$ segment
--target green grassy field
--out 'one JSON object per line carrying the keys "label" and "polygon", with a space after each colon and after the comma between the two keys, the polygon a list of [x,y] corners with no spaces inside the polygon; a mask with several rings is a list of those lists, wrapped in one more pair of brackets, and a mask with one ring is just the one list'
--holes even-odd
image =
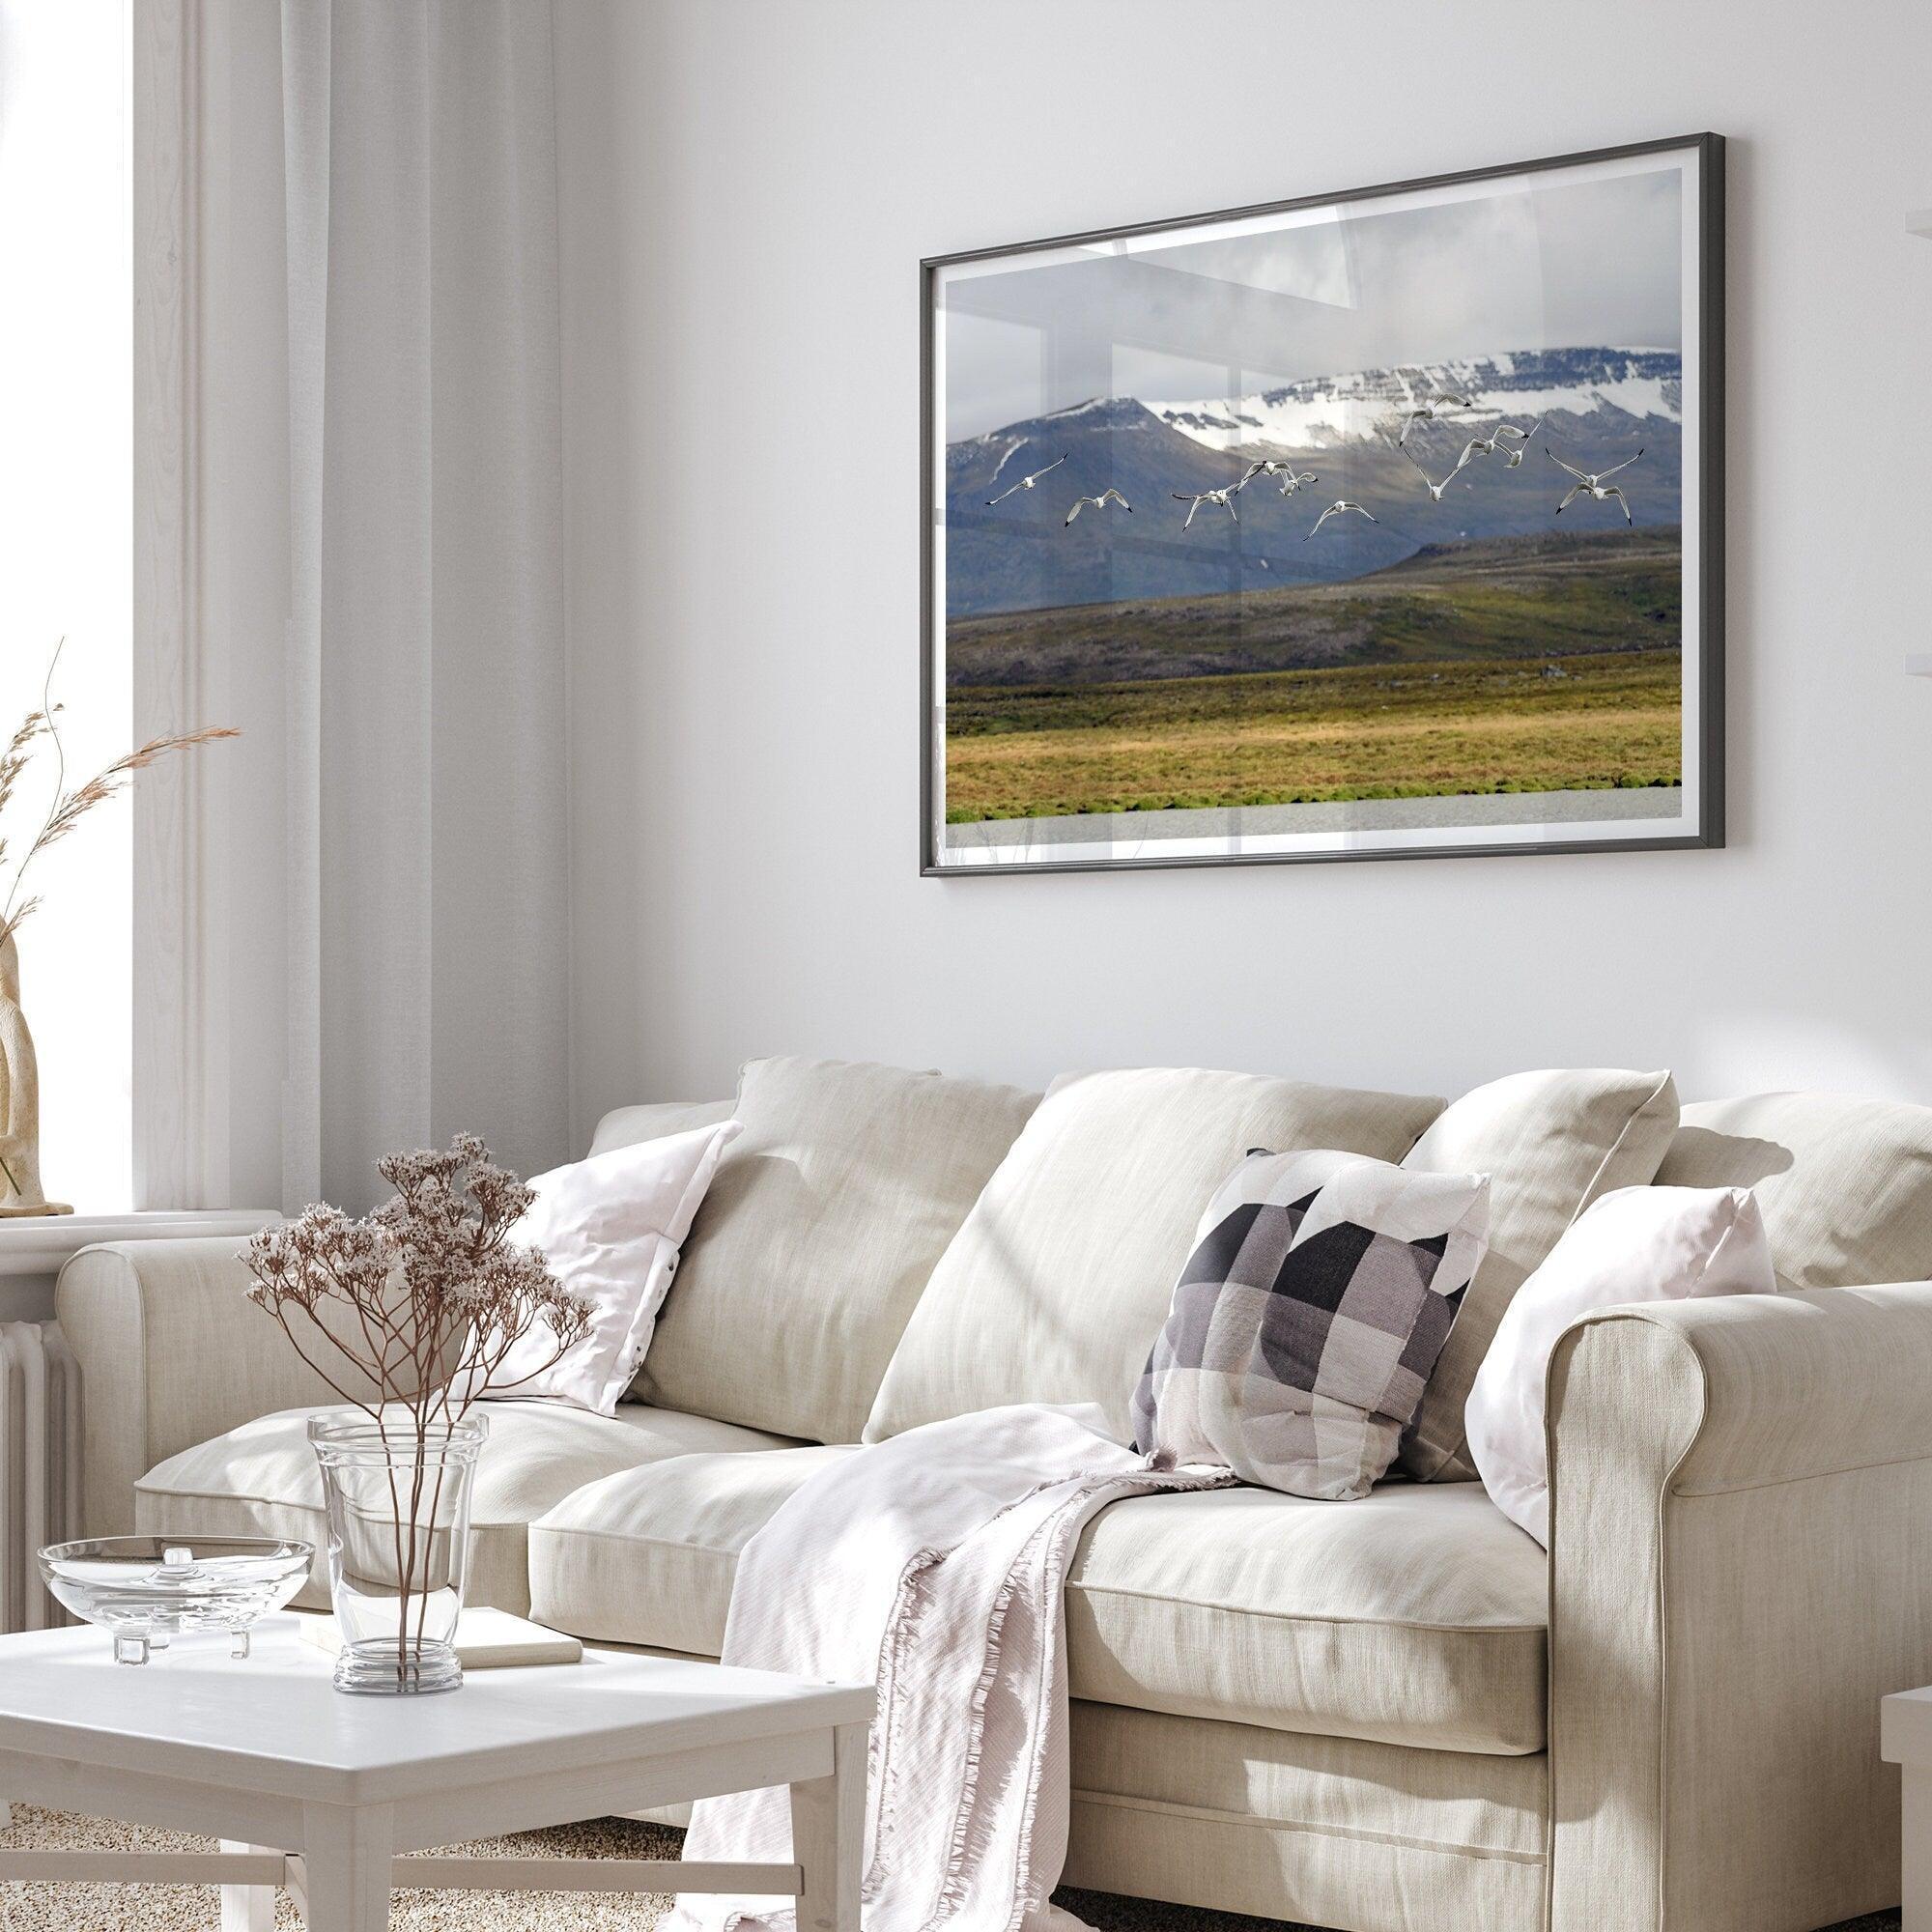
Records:
{"label": "green grassy field", "polygon": [[1360,799],[1670,785],[1681,783],[1680,553],[1674,529],[1553,534],[1434,548],[1375,576],[1340,583],[1017,613],[961,621],[948,631],[946,792],[949,821]]}
{"label": "green grassy field", "polygon": [[947,695],[946,814],[951,821],[1373,798],[1669,785],[1681,782],[1680,659],[1675,648],[1527,661],[1508,659],[1181,678],[1055,689],[955,688]]}

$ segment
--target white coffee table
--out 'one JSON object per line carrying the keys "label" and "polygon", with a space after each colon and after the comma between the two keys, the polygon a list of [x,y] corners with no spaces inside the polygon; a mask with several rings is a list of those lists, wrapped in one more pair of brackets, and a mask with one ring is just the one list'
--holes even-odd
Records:
{"label": "white coffee table", "polygon": [[[800,1932],[856,1932],[871,1686],[824,1684],[700,1662],[588,1649],[582,1664],[471,1672],[458,1692],[418,1698],[345,1696],[331,1689],[329,1660],[279,1617],[257,1625],[251,1659],[231,1661],[227,1637],[181,1638],[158,1660],[137,1668],[114,1663],[102,1631],[71,1629],[0,1637],[0,1798],[218,1836],[216,1854],[0,1851],[0,1879],[220,1884],[225,1932],[270,1932],[276,1886],[294,1889],[312,1932],[368,1932],[387,1924],[390,1886],[550,1889],[736,1891],[797,1898]],[[396,1872],[397,1853],[781,1783],[791,1787],[794,1863],[742,1865],[654,1861],[413,1859]]]}

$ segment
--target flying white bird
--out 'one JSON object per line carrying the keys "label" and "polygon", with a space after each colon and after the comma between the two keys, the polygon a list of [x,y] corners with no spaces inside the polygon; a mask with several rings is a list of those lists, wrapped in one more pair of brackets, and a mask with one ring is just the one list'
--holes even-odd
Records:
{"label": "flying white bird", "polygon": [[1312,484],[1320,479],[1312,472],[1296,472],[1292,462],[1271,459],[1254,461],[1236,489],[1242,489],[1257,476],[1270,477],[1281,476],[1279,495],[1289,497],[1305,484]]}
{"label": "flying white bird", "polygon": [[1426,486],[1433,502],[1441,503],[1446,490],[1469,460],[1474,443],[1466,447],[1450,472],[1438,483],[1432,480],[1414,456],[1404,447],[1402,452],[1416,469]]}
{"label": "flying white bird", "polygon": [[1076,499],[1066,515],[1064,526],[1070,525],[1080,513],[1083,507],[1091,504],[1097,510],[1104,508],[1109,501],[1119,502],[1130,515],[1133,508],[1118,489],[1110,487],[1098,495],[1081,497]]}
{"label": "flying white bird", "polygon": [[1601,501],[1614,498],[1622,509],[1628,525],[1634,522],[1629,502],[1620,487],[1606,484],[1605,479],[1617,473],[1634,463],[1644,453],[1641,447],[1629,459],[1602,472],[1586,473],[1555,458],[1546,445],[1546,455],[1567,473],[1577,480],[1557,505],[1557,515],[1579,496],[1587,494],[1593,500]]}
{"label": "flying white bird", "polygon": [[1404,447],[1408,431],[1419,421],[1433,421],[1442,416],[1447,416],[1453,409],[1468,410],[1474,407],[1474,399],[1444,392],[1429,397],[1420,405],[1406,412],[1397,440],[1397,447]]}
{"label": "flying white bird", "polygon": [[1529,440],[1543,427],[1543,419],[1539,419],[1527,432],[1512,424],[1502,424],[1492,434],[1495,443],[1500,446],[1508,442],[1505,467],[1512,469],[1521,465]]}
{"label": "flying white bird", "polygon": [[1313,528],[1304,536],[1304,541],[1310,540],[1329,518],[1342,513],[1352,512],[1362,515],[1372,524],[1378,522],[1359,503],[1345,499],[1339,499],[1321,513]]}
{"label": "flying white bird", "polygon": [[1183,524],[1183,532],[1189,527],[1199,508],[1205,503],[1226,508],[1234,521],[1239,523],[1232,498],[1242,486],[1238,484],[1190,496],[1183,493],[1171,493],[1176,500],[1187,502],[1190,506]]}
{"label": "flying white bird", "polygon": [[986,507],[992,507],[1021,490],[1032,490],[1042,476],[1065,462],[1067,458],[1064,455],[1041,469],[1024,476],[1012,486],[992,499],[987,499]]}

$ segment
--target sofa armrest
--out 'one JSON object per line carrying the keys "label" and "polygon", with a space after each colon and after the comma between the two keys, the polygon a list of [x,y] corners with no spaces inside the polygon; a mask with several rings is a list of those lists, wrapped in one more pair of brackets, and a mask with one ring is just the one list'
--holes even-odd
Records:
{"label": "sofa armrest", "polygon": [[1804,1931],[1896,1903],[1900,1887],[1897,1772],[1878,1758],[1879,1701],[1885,1693],[1932,1681],[1932,1284],[1715,1298],[1609,1310],[1562,1336],[1549,1366],[1551,1932]]}
{"label": "sofa armrest", "polygon": [[299,1357],[273,1319],[244,1300],[251,1277],[240,1257],[242,1239],[228,1237],[108,1244],[83,1249],[63,1267],[56,1288],[56,1316],[81,1369],[84,1534],[104,1535],[133,1530],[135,1484],[156,1463],[267,1412],[340,1400]]}

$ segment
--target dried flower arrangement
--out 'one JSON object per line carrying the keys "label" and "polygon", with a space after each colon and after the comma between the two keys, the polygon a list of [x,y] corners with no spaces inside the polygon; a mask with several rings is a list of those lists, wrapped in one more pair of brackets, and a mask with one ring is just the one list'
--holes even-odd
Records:
{"label": "dried flower arrangement", "polygon": [[28,713],[0,753],[0,821],[4,816],[44,738],[53,757],[54,779],[50,801],[39,828],[22,852],[11,858],[8,838],[0,829],[0,1210],[10,1213],[56,1212],[42,1194],[39,1166],[38,1072],[32,1039],[19,1006],[14,934],[41,903],[39,896],[22,896],[24,883],[35,860],[76,829],[90,811],[115,797],[139,773],[168,754],[241,734],[230,726],[152,738],[77,785],[69,786],[59,721],[65,707],[52,698],[52,685],[66,641],[62,639],[51,655],[39,708]]}
{"label": "dried flower arrangement", "polygon": [[[508,1235],[536,1198],[516,1175],[495,1163],[488,1149],[474,1134],[458,1134],[448,1150],[390,1154],[377,1164],[394,1196],[359,1220],[322,1204],[252,1236],[245,1258],[255,1279],[248,1297],[276,1318],[299,1355],[342,1400],[383,1424],[385,1411],[404,1406],[416,1433],[464,1414],[515,1342],[542,1320],[555,1337],[557,1357],[583,1336],[589,1318],[588,1305],[558,1283],[540,1251],[508,1242]],[[311,1350],[288,1319],[291,1308],[309,1318],[303,1332],[327,1344],[373,1386],[370,1397],[352,1392]],[[331,1302],[354,1318],[345,1337],[320,1324]]]}
{"label": "dried flower arrangement", "polygon": [[[338,1510],[369,1516],[371,1490],[358,1499],[330,1487],[347,1483],[312,1424],[330,1505],[329,1578],[347,1664],[352,1645],[361,1640],[395,1676],[394,1686],[336,1679],[345,1689],[438,1689],[427,1653],[446,1649],[460,1603],[464,1550],[439,1546],[461,1542],[468,1528],[467,1488],[453,1516],[444,1484],[468,1484],[474,1461],[454,1454],[469,1410],[516,1342],[540,1324],[550,1329],[557,1359],[585,1334],[590,1309],[554,1278],[542,1253],[507,1238],[535,1195],[516,1175],[496,1164],[480,1138],[459,1133],[448,1150],[391,1154],[377,1165],[394,1197],[359,1220],[325,1205],[255,1235],[243,1256],[254,1278],[249,1297],[277,1320],[299,1356],[343,1402],[369,1419],[360,1429],[387,1486],[388,1572],[375,1587],[365,1552],[359,1579],[347,1572]],[[432,1629],[432,1599],[445,1599]]]}
{"label": "dried flower arrangement", "polygon": [[170,753],[241,734],[235,727],[219,726],[152,739],[118,758],[83,783],[69,788],[59,721],[66,705],[52,699],[52,686],[66,640],[57,643],[48,667],[41,707],[28,713],[0,754],[0,813],[4,813],[32,760],[36,742],[46,738],[53,753],[56,774],[52,799],[43,823],[24,852],[12,862],[9,879],[9,841],[0,833],[0,879],[7,880],[6,897],[0,903],[0,948],[12,938],[22,922],[42,903],[38,896],[20,899],[24,878],[36,858],[73,831],[90,810],[113,798],[138,773]]}

